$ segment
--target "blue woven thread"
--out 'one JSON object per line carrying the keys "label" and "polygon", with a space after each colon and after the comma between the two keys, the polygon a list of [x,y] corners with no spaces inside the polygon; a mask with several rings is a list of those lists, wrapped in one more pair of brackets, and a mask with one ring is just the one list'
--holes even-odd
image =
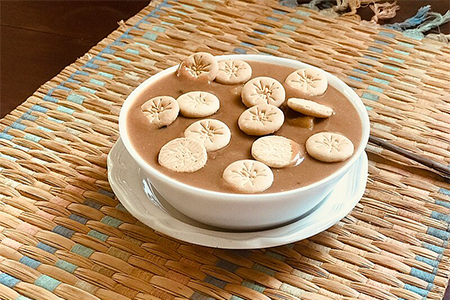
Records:
{"label": "blue woven thread", "polygon": [[385,36],[390,38],[394,38],[395,36],[396,35],[390,32],[382,31],[381,30],[378,34],[382,36]]}
{"label": "blue woven thread", "polygon": [[33,105],[30,109],[31,111],[35,111],[45,113],[47,113],[48,109],[39,105]]}
{"label": "blue woven thread", "polygon": [[405,61],[405,60],[394,57],[388,57],[389,60],[395,61],[400,63],[404,63]]}
{"label": "blue woven thread", "polygon": [[116,57],[116,60],[124,62],[128,64],[132,61],[129,60],[121,57]]}
{"label": "blue woven thread", "polygon": [[349,78],[353,80],[361,82],[362,81],[364,80],[361,78],[349,75],[350,76],[346,76]]}
{"label": "blue woven thread", "polygon": [[13,136],[8,134],[4,132],[0,132],[0,137],[1,139],[12,140],[14,137]]}
{"label": "blue woven thread", "polygon": [[433,283],[435,278],[435,275],[421,270],[415,268],[411,268],[410,275],[426,281],[426,282]]}
{"label": "blue woven thread", "polygon": [[106,195],[112,198],[115,196],[114,193],[108,191],[103,189],[99,189],[98,192],[104,195]]}
{"label": "blue woven thread", "polygon": [[400,69],[401,68],[389,65],[383,65],[383,68],[386,68],[391,69],[395,71],[399,71]]}
{"label": "blue woven thread", "polygon": [[407,284],[405,284],[404,287],[406,290],[411,291],[424,297],[426,297],[427,296],[429,292],[426,290],[419,288],[418,287]]}
{"label": "blue woven thread", "polygon": [[443,253],[445,249],[441,247],[424,242],[422,245],[423,247],[436,253],[441,254]]}
{"label": "blue woven thread", "polygon": [[207,275],[204,281],[205,282],[209,283],[220,288],[224,288],[226,286],[227,282],[224,281],[216,278],[209,275]]}
{"label": "blue woven thread", "polygon": [[19,261],[19,262],[24,264],[34,269],[37,269],[41,264],[42,263],[38,261],[28,257],[27,256],[23,256]]}
{"label": "blue woven thread", "polygon": [[54,131],[46,127],[42,126],[38,125],[40,126],[37,126],[37,129],[47,132],[51,132]]}
{"label": "blue woven thread", "polygon": [[396,53],[409,56],[411,54],[408,52],[404,51],[395,49],[394,52],[395,53]]}
{"label": "blue woven thread", "polygon": [[84,246],[80,244],[76,244],[71,248],[71,252],[76,253],[82,256],[87,258],[90,257],[91,254],[94,253],[94,250],[88,247]]}
{"label": "blue woven thread", "polygon": [[91,230],[88,232],[88,236],[90,236],[98,239],[105,242],[109,237],[108,235],[102,233],[95,230]]}
{"label": "blue woven thread", "polygon": [[20,296],[14,300],[33,300],[29,298],[21,295],[22,296]]}
{"label": "blue woven thread", "polygon": [[369,72],[367,71],[363,70],[356,68],[355,67],[352,71],[363,74],[367,74]]}
{"label": "blue woven thread", "polygon": [[21,116],[21,119],[26,120],[35,121],[39,118],[37,117],[32,115],[27,112],[25,113]]}
{"label": "blue woven thread", "polygon": [[52,117],[48,117],[47,119],[54,122],[62,124],[63,123],[65,122],[62,120],[57,119]]}
{"label": "blue woven thread", "polygon": [[442,230],[431,227],[429,227],[426,233],[441,239],[445,241],[448,241],[450,238],[450,233]]}
{"label": "blue woven thread", "polygon": [[379,97],[378,95],[377,97],[377,95],[365,92],[364,92],[361,97],[362,98],[374,101],[378,101]]}
{"label": "blue woven thread", "polygon": [[431,215],[431,217],[438,220],[442,220],[448,223],[450,223],[450,215],[444,214],[439,212],[433,211]]}
{"label": "blue woven thread", "polygon": [[384,51],[380,48],[378,48],[376,47],[371,46],[367,49],[370,51],[378,53],[382,53]]}
{"label": "blue woven thread", "polygon": [[78,104],[82,104],[85,99],[85,97],[77,94],[76,93],[72,93],[68,95],[67,100]]}
{"label": "blue woven thread", "polygon": [[81,81],[76,80],[71,78],[69,78],[65,81],[67,82],[79,84],[81,84]]}
{"label": "blue woven thread", "polygon": [[66,271],[70,273],[74,273],[74,271],[79,267],[71,263],[61,259],[55,263],[55,266]]}
{"label": "blue woven thread", "polygon": [[0,273],[0,284],[2,284],[8,287],[12,288],[20,282],[18,279],[5,273]]}
{"label": "blue woven thread", "polygon": [[14,148],[17,149],[21,150],[25,152],[28,152],[30,149],[26,147],[20,145],[14,144]]}
{"label": "blue woven thread", "polygon": [[80,70],[76,70],[78,71],[75,71],[73,75],[76,75],[89,76],[90,74],[91,73]]}
{"label": "blue woven thread", "polygon": [[267,33],[262,31],[256,30],[253,31],[253,32],[260,35],[266,35]]}
{"label": "blue woven thread", "polygon": [[55,253],[57,249],[41,242],[40,242],[35,246],[38,248],[45,251],[53,254],[54,253]]}
{"label": "blue woven thread", "polygon": [[53,89],[56,89],[54,90],[59,89],[67,91],[70,91],[71,89],[67,87],[66,88],[63,84],[66,82],[62,81],[64,82],[60,82],[62,83],[58,85]]}
{"label": "blue woven thread", "polygon": [[267,267],[263,266],[259,264],[254,264],[252,268],[254,270],[259,271],[263,273],[267,274],[271,276],[275,276],[276,274],[276,272],[274,270]]}
{"label": "blue woven thread", "polygon": [[376,86],[369,85],[368,87],[368,91],[369,90],[381,93],[385,90],[381,88]]}
{"label": "blue woven thread", "polygon": [[292,18],[289,19],[289,21],[293,23],[300,24],[304,22],[304,20],[292,17]]}
{"label": "blue woven thread", "polygon": [[98,72],[98,75],[101,76],[105,77],[109,79],[113,79],[114,77],[114,75],[106,72]]}
{"label": "blue woven thread", "polygon": [[194,295],[193,293],[189,299],[192,300],[212,300],[215,299],[204,294],[200,294],[199,292],[194,291]]}
{"label": "blue woven thread", "polygon": [[71,219],[85,225],[87,223],[88,219],[81,216],[74,214],[72,214],[68,217]]}
{"label": "blue woven thread", "polygon": [[17,129],[23,131],[25,130],[27,126],[24,125],[19,123],[19,121],[14,122],[12,125],[11,123],[11,128]]}
{"label": "blue woven thread", "polygon": [[219,259],[215,265],[221,268],[229,271],[233,273],[238,269],[238,266],[235,264],[222,259]]}
{"label": "blue woven thread", "polygon": [[93,94],[97,93],[96,92],[96,90],[90,88],[84,87],[80,87],[80,91],[87,92]]}
{"label": "blue woven thread", "polygon": [[439,261],[431,259],[417,255],[415,258],[415,260],[423,262],[431,266],[436,267],[438,266],[439,262]]}
{"label": "blue woven thread", "polygon": [[156,40],[158,36],[157,34],[149,32],[146,32],[143,36],[143,38],[153,41],[157,41]]}
{"label": "blue woven thread", "polygon": [[233,52],[242,54],[246,54],[248,52],[244,49],[240,48],[234,48]]}
{"label": "blue woven thread", "polygon": [[266,256],[274,258],[280,261],[285,261],[285,258],[287,257],[284,256],[269,250],[264,253]]}
{"label": "blue woven thread", "polygon": [[42,275],[38,277],[34,283],[37,286],[39,286],[51,292],[53,292],[58,285],[62,283],[61,282],[53,278],[46,275]]}
{"label": "blue woven thread", "polygon": [[263,286],[250,282],[246,281],[243,281],[241,284],[242,286],[247,287],[253,290],[257,291],[261,293],[263,293],[265,289]]}
{"label": "blue woven thread", "polygon": [[70,239],[73,235],[75,232],[76,231],[72,230],[60,225],[57,225],[52,231],[56,233],[66,237]]}
{"label": "blue woven thread", "polygon": [[39,142],[42,138],[33,134],[28,133],[24,135],[24,138],[31,141],[38,143],[39,143]]}
{"label": "blue woven thread", "polygon": [[378,40],[373,41],[378,44],[384,45],[388,45],[390,44],[384,41]]}
{"label": "blue woven thread", "polygon": [[71,109],[61,105],[57,107],[57,111],[58,111],[72,115],[75,111],[72,109]]}
{"label": "blue woven thread", "polygon": [[0,152],[0,158],[4,158],[9,160],[11,161],[15,161],[18,159],[16,158],[5,154],[1,154]]}
{"label": "blue woven thread", "polygon": [[241,42],[241,46],[250,47],[254,47],[255,45],[251,43],[245,42]]}
{"label": "blue woven thread", "polygon": [[121,220],[108,216],[106,216],[102,218],[101,222],[108,225],[112,226],[116,228],[122,224],[123,222]]}
{"label": "blue woven thread", "polygon": [[[382,72],[379,72],[379,74],[384,76],[391,77],[395,77],[393,76],[395,75]],[[382,67],[386,67],[388,66],[384,66]]]}
{"label": "blue woven thread", "polygon": [[103,205],[95,201],[91,200],[87,200],[82,203],[88,206],[96,209],[99,210]]}
{"label": "blue woven thread", "polygon": [[[439,191],[439,193],[450,196],[450,190],[448,190],[444,188],[440,188]],[[450,207],[450,202],[446,202],[438,200],[435,201],[438,202],[442,202],[447,204],[443,206]],[[441,203],[440,205],[442,205]]]}
{"label": "blue woven thread", "polygon": [[390,82],[386,80],[377,78],[374,78],[373,81],[379,83],[387,85],[389,85]]}

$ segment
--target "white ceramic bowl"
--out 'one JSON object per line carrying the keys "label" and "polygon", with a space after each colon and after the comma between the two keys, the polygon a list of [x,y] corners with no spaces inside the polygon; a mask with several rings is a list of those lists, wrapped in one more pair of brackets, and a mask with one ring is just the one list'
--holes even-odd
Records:
{"label": "white ceramic bowl", "polygon": [[[308,212],[321,202],[360,157],[368,141],[370,128],[368,114],[361,100],[353,90],[343,82],[331,74],[326,73],[328,83],[346,96],[356,108],[360,117],[362,125],[361,143],[353,155],[342,168],[324,179],[307,186],[292,190],[275,193],[255,194],[242,194],[224,193],[201,189],[177,181],[159,172],[144,161],[133,147],[129,138],[125,124],[126,115],[132,104],[152,83],[167,74],[176,70],[177,66],[173,66],[149,78],[134,90],[127,98],[122,108],[119,119],[120,136],[127,150],[142,170],[143,176],[150,180],[155,188],[171,205],[182,213],[193,219],[206,224],[222,228],[237,230],[253,230],[271,227],[286,223],[300,217]],[[225,55],[216,57],[218,60],[231,59],[237,59],[251,61],[259,61],[297,68],[313,67],[304,63],[290,59],[261,55]]]}

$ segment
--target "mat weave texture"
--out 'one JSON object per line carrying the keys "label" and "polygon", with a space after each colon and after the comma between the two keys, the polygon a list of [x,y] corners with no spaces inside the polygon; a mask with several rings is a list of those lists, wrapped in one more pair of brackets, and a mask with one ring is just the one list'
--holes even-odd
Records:
{"label": "mat weave texture", "polygon": [[[327,231],[306,240],[276,248],[235,251],[201,247],[174,240],[145,227],[124,210],[112,192],[107,180],[106,160],[108,152],[118,137],[118,115],[125,96],[151,75],[174,64],[195,51],[206,51],[214,54],[247,53],[265,53],[299,60],[314,65],[334,74],[354,88],[367,107],[371,121],[371,134],[416,153],[446,165],[450,164],[450,46],[430,39],[417,40],[392,30],[371,28],[345,18],[330,19],[305,8],[288,8],[268,0],[230,1],[173,0],[155,1],[42,87],[22,105],[0,121],[0,299],[26,300],[83,299],[125,300],[132,299],[286,299],[441,299],[449,279],[450,184],[422,170],[416,162],[370,144],[369,179],[364,197],[349,215]],[[396,160],[409,167],[390,162]]]}

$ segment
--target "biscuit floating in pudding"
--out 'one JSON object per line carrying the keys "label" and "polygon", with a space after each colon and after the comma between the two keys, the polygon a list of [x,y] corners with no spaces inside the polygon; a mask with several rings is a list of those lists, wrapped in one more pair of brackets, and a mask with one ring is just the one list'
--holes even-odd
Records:
{"label": "biscuit floating in pudding", "polygon": [[205,117],[209,116],[215,113],[220,107],[220,102],[218,98],[214,95],[210,93],[206,92],[198,91],[194,91],[183,94],[177,98],[178,106],[179,104],[181,114],[186,117],[196,118]]}
{"label": "biscuit floating in pudding", "polygon": [[263,163],[253,160],[241,160],[234,162],[227,166],[223,173],[223,179],[235,190],[245,193],[254,193],[261,192],[267,189],[272,185],[274,178],[273,174],[270,168]]}
{"label": "biscuit floating in pudding", "polygon": [[196,79],[205,79],[210,82],[216,78],[219,68],[218,63],[215,57],[208,53],[204,52],[199,52],[193,54],[189,56],[184,60],[183,60],[178,69],[177,76],[187,76]]}
{"label": "biscuit floating in pudding", "polygon": [[344,161],[351,157],[354,151],[354,146],[352,142],[346,137],[342,135],[337,133],[327,132],[321,132],[313,135],[307,139],[306,144],[306,149],[308,154],[312,157],[318,160],[325,162],[337,162]]}
{"label": "biscuit floating in pudding", "polygon": [[231,132],[227,125],[219,120],[211,119],[205,119],[193,123],[185,130],[184,134],[186,138],[191,138],[200,141],[205,147],[207,151],[213,151],[218,150],[226,146],[230,142],[231,136]]}
{"label": "biscuit floating in pudding", "polygon": [[215,81],[224,84],[238,84],[243,83],[249,80],[252,74],[252,70],[251,66],[247,63],[243,61],[239,60],[231,60],[227,60],[219,61],[219,69]]}
{"label": "biscuit floating in pudding", "polygon": [[287,102],[288,106],[292,109],[305,115],[320,118],[325,118],[329,117],[334,113],[333,109],[327,106],[318,103],[313,101],[303,99],[295,98],[289,98]]}
{"label": "biscuit floating in pudding", "polygon": [[247,82],[244,86],[241,93],[242,102],[248,107],[250,107],[261,104],[268,104],[273,105],[277,107],[281,106],[285,100],[285,90],[282,84],[278,81],[272,78],[268,77],[256,77]]}
{"label": "biscuit floating in pudding", "polygon": [[170,141],[163,146],[160,151],[158,157],[158,163],[162,166],[170,170],[177,172],[194,172],[204,167],[207,161],[207,152],[205,146],[200,142],[196,140],[188,138],[177,138]]}
{"label": "biscuit floating in pudding", "polygon": [[179,106],[177,101],[173,98],[169,96],[159,96],[151,99],[147,101],[141,106],[141,110],[144,115],[150,123],[160,128],[169,125],[174,122],[178,115],[179,111]]}
{"label": "biscuit floating in pudding", "polygon": [[299,69],[293,72],[286,78],[285,82],[292,88],[300,92],[306,96],[318,96],[324,94],[328,86],[328,82],[325,75],[322,71],[312,68],[302,68],[304,69]]}
{"label": "biscuit floating in pudding", "polygon": [[273,133],[279,129],[280,129],[284,122],[284,115],[282,111],[277,107],[269,104],[260,104],[247,109],[240,116],[238,120],[238,125],[241,130],[248,135],[257,136],[265,135]]}
{"label": "biscuit floating in pudding", "polygon": [[300,163],[303,159],[301,151],[301,146],[293,140],[280,136],[276,136],[267,136],[259,138],[252,144],[251,151],[252,157],[261,162],[262,162],[268,166],[274,168],[281,168],[296,165]]}

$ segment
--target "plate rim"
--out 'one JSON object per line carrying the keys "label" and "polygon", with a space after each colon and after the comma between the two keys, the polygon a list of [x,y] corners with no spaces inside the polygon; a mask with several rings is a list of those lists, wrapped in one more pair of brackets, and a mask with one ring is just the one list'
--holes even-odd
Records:
{"label": "plate rim", "polygon": [[[337,185],[345,180],[354,172],[363,176],[358,181],[351,197],[352,201],[341,206],[338,217],[334,216],[331,221],[323,222],[313,230],[310,228],[308,233],[302,236],[299,232],[307,231],[310,226],[296,231],[294,226],[298,226],[317,212],[313,212],[304,218],[275,228],[257,231],[219,231],[198,227],[180,220],[152,204],[151,218],[145,217],[130,204],[130,200],[126,199],[128,194],[143,193],[139,198],[144,196],[147,201],[151,202],[143,189],[139,172],[140,168],[131,156],[119,138],[112,148],[107,157],[108,175],[108,180],[113,191],[119,201],[131,215],[150,228],[178,240],[204,246],[225,249],[257,249],[278,246],[295,242],[317,234],[331,227],[345,217],[356,205],[362,197],[366,186],[368,174],[368,158],[364,150],[354,165]],[[130,185],[130,177],[119,179],[120,175],[115,172],[119,172],[120,160],[123,156],[131,162],[127,162],[125,170],[132,173],[139,178],[139,187],[136,191]],[[325,200],[320,203],[316,210],[320,210],[334,190],[332,190]]]}

